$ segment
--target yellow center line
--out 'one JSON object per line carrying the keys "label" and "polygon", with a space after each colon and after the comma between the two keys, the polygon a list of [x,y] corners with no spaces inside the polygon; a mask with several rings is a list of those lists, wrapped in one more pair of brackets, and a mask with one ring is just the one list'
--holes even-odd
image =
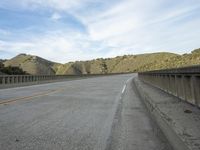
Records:
{"label": "yellow center line", "polygon": [[51,94],[59,92],[65,90],[62,88],[59,89],[46,91],[45,92],[37,93],[33,95],[22,97],[15,98],[13,99],[9,99],[1,101],[0,100],[0,105],[5,104],[11,103],[14,102],[21,100],[30,100],[30,99],[39,97]]}

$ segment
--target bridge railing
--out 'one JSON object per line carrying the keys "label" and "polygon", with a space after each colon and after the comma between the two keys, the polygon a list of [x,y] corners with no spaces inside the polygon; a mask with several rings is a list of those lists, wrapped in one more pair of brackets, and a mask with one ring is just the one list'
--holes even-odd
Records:
{"label": "bridge railing", "polygon": [[125,74],[123,73],[113,73],[109,74],[91,74],[73,75],[0,75],[0,89],[10,87],[15,87],[27,85],[31,85],[36,84],[45,83],[59,81],[75,79],[80,78],[94,77],[101,76],[107,76],[112,75]]}
{"label": "bridge railing", "polygon": [[74,77],[72,74],[71,76],[69,75],[65,76],[67,75],[0,75],[0,83],[1,85],[14,84],[18,84],[32,82],[46,81],[49,80],[59,80],[64,79],[70,77]]}
{"label": "bridge railing", "polygon": [[199,107],[200,107],[200,66],[198,65],[199,66],[194,66],[181,68],[171,69],[162,70],[158,70],[146,72],[142,72],[138,73],[139,79],[143,80],[143,81],[148,83],[165,91],[181,99]]}

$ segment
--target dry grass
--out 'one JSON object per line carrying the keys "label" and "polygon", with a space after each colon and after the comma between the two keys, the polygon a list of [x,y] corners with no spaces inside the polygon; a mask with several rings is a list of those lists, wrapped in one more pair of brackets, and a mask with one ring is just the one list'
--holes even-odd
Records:
{"label": "dry grass", "polygon": [[136,72],[153,70],[170,68],[194,65],[200,64],[200,49],[196,49],[189,54],[179,55],[171,53],[162,52],[158,53],[145,54],[137,55],[128,55],[120,56],[113,58],[101,59],[103,58],[87,61],[79,61],[62,64],[52,62],[36,56],[21,54],[11,59],[4,62],[4,66],[15,66],[20,68],[30,74],[50,74],[48,75],[55,74],[100,74],[111,73],[132,72]]}

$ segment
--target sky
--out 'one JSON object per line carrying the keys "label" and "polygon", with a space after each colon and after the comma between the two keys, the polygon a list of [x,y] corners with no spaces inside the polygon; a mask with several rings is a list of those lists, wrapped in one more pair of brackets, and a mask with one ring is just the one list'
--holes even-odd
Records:
{"label": "sky", "polygon": [[149,53],[166,51],[180,54],[187,53],[196,48],[200,47],[200,0],[13,0],[0,0],[0,59],[8,59],[13,57],[20,53],[25,53],[35,55],[54,61],[63,63],[71,61],[84,60],[88,60],[96,58],[103,58],[114,57],[119,55]]}

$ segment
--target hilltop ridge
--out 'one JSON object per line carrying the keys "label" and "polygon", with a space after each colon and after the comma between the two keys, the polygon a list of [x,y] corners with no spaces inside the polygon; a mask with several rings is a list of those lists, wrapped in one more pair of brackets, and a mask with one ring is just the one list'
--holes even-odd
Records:
{"label": "hilltop ridge", "polygon": [[11,59],[0,62],[1,64],[3,63],[5,67],[17,67],[29,74],[34,74],[32,75],[39,74],[56,75],[61,74],[59,75],[69,74],[73,75],[88,74],[97,74],[116,73],[120,73],[137,72],[153,70],[162,69],[173,68],[185,66],[194,65],[200,64],[200,49],[196,49],[191,52],[192,53],[180,55],[172,53],[164,52],[144,54],[134,55],[129,55],[119,56],[112,58],[100,58],[87,61],[78,61],[66,63],[64,64],[53,62],[37,56],[25,54],[20,54],[16,56]]}
{"label": "hilltop ridge", "polygon": [[29,74],[43,74],[54,75],[55,73],[54,68],[53,70],[54,65],[55,65],[59,64],[42,58],[37,56],[24,54],[19,54],[13,58],[4,62],[5,67],[11,66],[13,67],[17,67],[21,68],[21,69]]}

